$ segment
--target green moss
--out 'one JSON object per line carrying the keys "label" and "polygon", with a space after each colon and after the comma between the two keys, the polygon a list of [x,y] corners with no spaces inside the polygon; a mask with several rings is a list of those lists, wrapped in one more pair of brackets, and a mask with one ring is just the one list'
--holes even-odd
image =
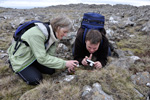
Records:
{"label": "green moss", "polygon": [[127,50],[131,51],[136,55],[140,56],[142,55],[149,54],[147,52],[150,50],[148,49],[150,45],[149,42],[150,42],[150,38],[149,40],[147,36],[139,35],[138,35],[132,38],[122,40],[116,43],[119,49],[121,49],[125,51]]}
{"label": "green moss", "polygon": [[145,51],[135,48],[131,49],[133,48],[122,48],[123,51],[132,51],[135,55],[143,53]]}

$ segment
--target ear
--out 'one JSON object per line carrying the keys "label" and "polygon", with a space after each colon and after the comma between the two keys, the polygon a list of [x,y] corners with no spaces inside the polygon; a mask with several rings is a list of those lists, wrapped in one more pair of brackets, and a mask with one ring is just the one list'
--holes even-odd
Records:
{"label": "ear", "polygon": [[87,40],[85,40],[85,43],[87,43]]}
{"label": "ear", "polygon": [[60,27],[58,26],[57,30],[60,30]]}
{"label": "ear", "polygon": [[60,27],[57,27],[56,32],[58,33],[60,31]]}

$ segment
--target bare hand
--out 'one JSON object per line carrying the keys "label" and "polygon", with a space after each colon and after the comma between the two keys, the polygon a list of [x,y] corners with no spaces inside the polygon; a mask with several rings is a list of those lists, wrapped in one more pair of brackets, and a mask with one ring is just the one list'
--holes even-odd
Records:
{"label": "bare hand", "polygon": [[68,69],[69,73],[76,70],[73,69],[75,68],[73,67],[77,67],[78,61],[74,60],[70,60],[66,61],[66,66]]}
{"label": "bare hand", "polygon": [[85,56],[85,57],[82,61],[81,63],[85,66],[87,66],[88,65],[87,60],[88,59],[90,59],[91,61],[92,55],[91,53],[89,57]]}
{"label": "bare hand", "polygon": [[97,61],[96,61],[94,65],[95,68],[98,69],[102,68],[102,66],[101,62]]}

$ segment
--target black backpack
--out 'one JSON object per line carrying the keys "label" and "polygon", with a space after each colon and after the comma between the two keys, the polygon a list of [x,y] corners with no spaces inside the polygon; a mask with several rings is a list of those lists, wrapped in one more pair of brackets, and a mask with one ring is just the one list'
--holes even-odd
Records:
{"label": "black backpack", "polygon": [[[29,46],[27,42],[22,40],[21,41],[21,36],[29,29],[35,26],[35,23],[43,23],[47,29],[48,33],[48,38],[45,42],[46,44],[49,40],[50,36],[50,27],[49,29],[50,22],[43,22],[35,20],[31,20],[33,21],[29,21],[19,25],[19,26],[16,30],[13,36],[13,37],[16,42],[15,49],[14,47],[15,51],[12,53],[15,54],[19,47],[20,47],[21,43],[25,43],[26,46]],[[20,41],[20,45],[19,43]]]}

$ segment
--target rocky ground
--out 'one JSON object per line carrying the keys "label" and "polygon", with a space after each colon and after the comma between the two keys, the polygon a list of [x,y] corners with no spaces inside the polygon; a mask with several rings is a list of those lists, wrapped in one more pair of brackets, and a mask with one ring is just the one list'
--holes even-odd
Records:
{"label": "rocky ground", "polygon": [[[143,6],[139,7],[127,5],[102,5],[72,4],[68,5],[51,6],[43,8],[25,9],[0,8],[0,59],[0,99],[5,100],[15,100],[20,98],[20,100],[41,100],[45,99],[50,100],[56,99],[75,100],[126,100],[143,100],[148,99],[148,95],[149,89],[146,84],[150,82],[150,59],[149,61],[150,53],[150,19],[150,6]],[[45,81],[36,87],[28,86],[18,79],[18,77],[12,73],[8,66],[7,59],[8,61],[8,56],[6,51],[10,44],[12,39],[12,36],[19,24],[26,21],[33,20],[47,21],[56,16],[62,14],[69,16],[73,22],[74,28],[73,32],[69,34],[67,38],[65,38],[59,43],[57,51],[57,56],[66,59],[72,59],[71,48],[75,38],[77,30],[80,26],[83,14],[87,12],[98,12],[105,16],[105,28],[107,31],[106,35],[111,43],[115,49],[115,53],[113,52],[106,67],[100,70],[86,69],[82,66],[78,69],[74,75],[67,75],[64,70],[59,72],[53,76],[45,76]]]}

